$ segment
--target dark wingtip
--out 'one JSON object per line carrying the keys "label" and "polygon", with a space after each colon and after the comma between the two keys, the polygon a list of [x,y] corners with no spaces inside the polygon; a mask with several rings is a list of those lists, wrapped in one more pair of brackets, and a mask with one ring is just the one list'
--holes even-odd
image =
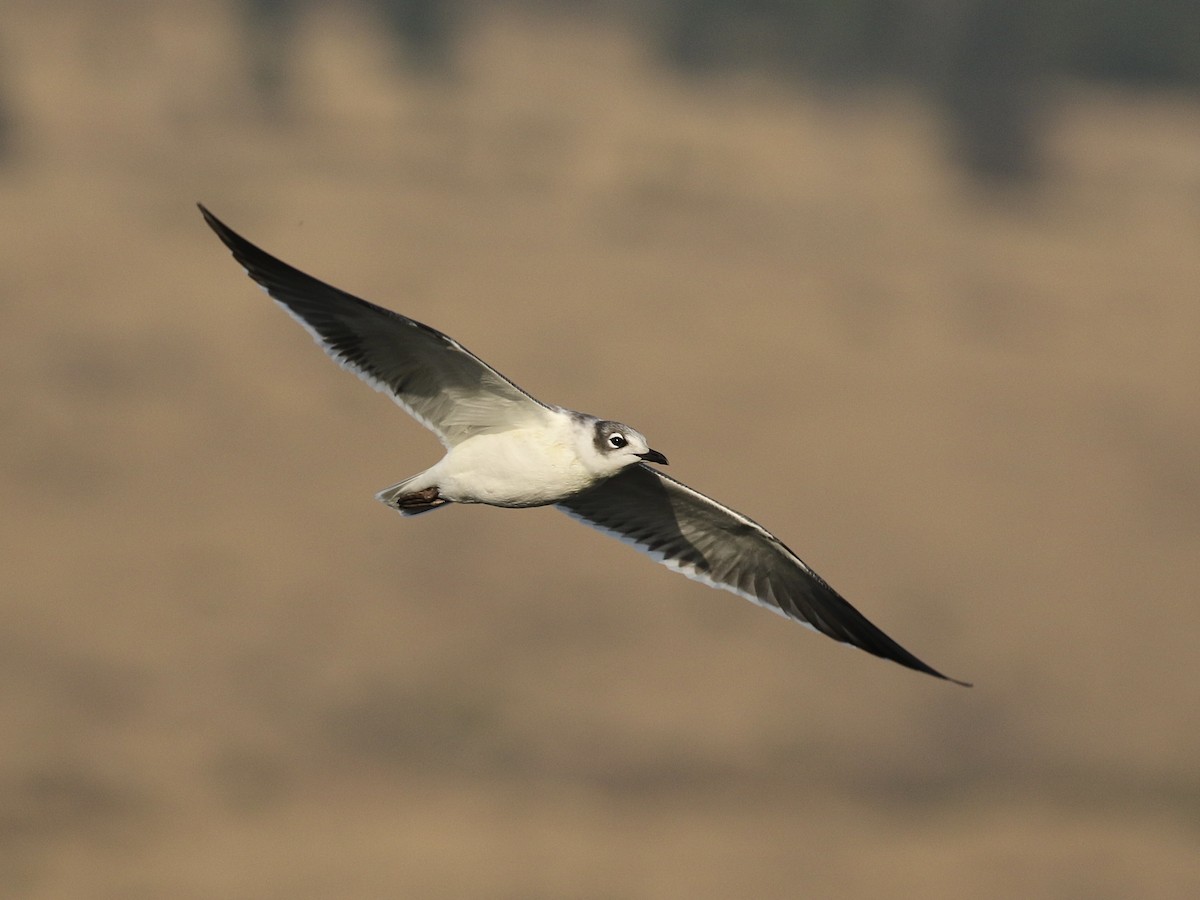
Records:
{"label": "dark wingtip", "polygon": [[238,236],[227,226],[214,215],[201,203],[197,201],[197,206],[201,213],[206,223],[221,239],[224,243],[232,249],[234,249],[234,242],[238,241]]}
{"label": "dark wingtip", "polygon": [[[907,651],[892,642],[894,646],[900,650],[898,654],[876,654],[896,662],[908,668],[960,686],[969,688],[974,686],[973,683],[954,678],[944,674],[925,663]],[[876,652],[872,649],[867,652]]]}
{"label": "dark wingtip", "polygon": [[273,256],[244,238],[220,220],[201,203],[196,203],[207,224],[252,278],[278,299],[272,288],[277,286],[282,278],[296,278],[319,285],[323,284]]}
{"label": "dark wingtip", "polygon": [[835,633],[825,632],[836,639],[885,659],[890,660],[912,670],[964,687],[973,687],[972,683],[948,676],[929,665],[901,646],[835,593],[852,615],[850,621],[857,623],[857,630],[852,633],[843,632]]}
{"label": "dark wingtip", "polygon": [[890,655],[884,657],[892,660],[906,667],[914,670],[960,686],[969,688],[974,686],[973,683],[957,679],[946,675],[921,661],[905,650],[902,657]]}
{"label": "dark wingtip", "polygon": [[956,685],[969,688],[974,687],[973,683],[954,678],[946,675],[921,661],[904,650],[903,655],[883,654],[865,647],[859,649],[865,649],[883,658],[888,659],[914,671],[919,672]]}

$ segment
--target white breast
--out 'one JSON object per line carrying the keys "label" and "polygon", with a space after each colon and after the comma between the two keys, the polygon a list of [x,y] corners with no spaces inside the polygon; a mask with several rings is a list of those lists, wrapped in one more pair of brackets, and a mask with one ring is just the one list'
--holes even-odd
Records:
{"label": "white breast", "polygon": [[530,428],[474,436],[453,447],[429,473],[435,475],[441,496],[459,502],[475,502],[508,507],[534,506],[552,504],[590,485],[595,477],[579,460],[572,431],[566,427],[559,429]]}

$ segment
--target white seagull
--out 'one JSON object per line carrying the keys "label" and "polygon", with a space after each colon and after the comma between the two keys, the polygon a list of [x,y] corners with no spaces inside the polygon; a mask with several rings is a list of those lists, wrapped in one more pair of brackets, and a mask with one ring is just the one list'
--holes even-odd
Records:
{"label": "white seagull", "polygon": [[670,568],[700,582],[736,594],[837,640],[907,667],[960,684],[919,660],[866,619],[781,541],[757,523],[647,465],[668,463],[640,432],[626,425],[539,402],[444,333],[414,320],[362,300],[293,268],[242,238],[200,205],[205,220],[251,277],[300,324],[335,361],[390,398],[438,437],[448,451],[434,466],[378,493],[376,498],[409,517],[454,503],[480,503],[501,507],[554,506],[576,519],[630,544]]}

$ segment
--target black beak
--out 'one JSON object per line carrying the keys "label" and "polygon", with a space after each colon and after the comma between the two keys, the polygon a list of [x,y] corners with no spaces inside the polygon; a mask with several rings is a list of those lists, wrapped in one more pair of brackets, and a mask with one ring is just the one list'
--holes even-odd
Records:
{"label": "black beak", "polygon": [[649,462],[665,465],[668,465],[668,460],[663,454],[655,450],[652,449],[647,452],[642,454],[636,454],[642,459]]}

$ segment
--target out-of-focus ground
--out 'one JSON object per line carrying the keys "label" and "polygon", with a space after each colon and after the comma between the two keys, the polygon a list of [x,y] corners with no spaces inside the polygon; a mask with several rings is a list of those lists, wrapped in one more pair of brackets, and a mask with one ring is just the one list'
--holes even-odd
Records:
{"label": "out-of-focus ground", "polygon": [[[903,92],[820,95],[747,77],[686,82],[656,67],[621,30],[555,17],[483,16],[465,36],[460,71],[448,81],[400,77],[366,18],[335,10],[303,18],[288,113],[268,121],[248,96],[232,12],[216,4],[153,4],[118,18],[30,2],[11,5],[4,41],[13,155],[0,173],[0,535],[0,893],[7,897],[483,897],[506,898],[945,897],[1200,897],[1200,464],[1200,104],[1183,96],[1067,92],[1049,142],[1048,177],[1038,189],[987,193],[944,164],[937,119]],[[840,646],[731,596],[691,583],[551,510],[457,508],[405,521],[371,499],[373,492],[432,463],[441,449],[427,431],[329,362],[244,276],[198,218],[197,199],[263,246],[321,277],[449,332],[540,398],[632,422],[672,459],[671,474],[738,507],[774,530],[879,625],[932,665],[977,684],[962,690]]]}

